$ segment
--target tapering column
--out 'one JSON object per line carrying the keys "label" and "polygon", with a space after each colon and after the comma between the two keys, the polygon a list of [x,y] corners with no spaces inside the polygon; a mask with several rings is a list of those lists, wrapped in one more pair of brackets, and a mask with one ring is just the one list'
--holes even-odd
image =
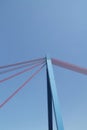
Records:
{"label": "tapering column", "polygon": [[[51,59],[47,57],[47,75],[48,89],[49,89],[48,92],[49,97],[48,98],[49,102],[48,100],[48,112],[49,110],[48,115],[49,127],[53,126],[52,125],[52,103],[53,101],[53,105],[54,115],[55,117],[57,130],[64,130],[62,118],[60,110],[60,108],[57,92],[56,85],[55,81],[54,76],[52,65]],[[48,130],[54,130],[52,128]]]}

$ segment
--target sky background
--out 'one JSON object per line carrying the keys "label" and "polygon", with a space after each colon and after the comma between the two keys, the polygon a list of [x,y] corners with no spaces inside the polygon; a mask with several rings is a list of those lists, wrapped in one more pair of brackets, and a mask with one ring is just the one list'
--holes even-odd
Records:
{"label": "sky background", "polygon": [[[87,68],[87,62],[86,58],[87,54],[87,1],[85,0],[0,0],[0,66],[2,65],[9,64],[21,61],[29,60],[34,59],[40,57],[45,57],[47,53],[52,57]],[[46,90],[46,72],[44,68],[33,80],[8,103],[0,110],[0,129],[3,130],[47,130],[47,113]],[[64,130],[78,130],[87,129],[87,77],[83,75],[67,70],[57,67],[53,66],[54,72],[58,93],[60,103],[64,126]],[[23,75],[4,83],[0,85],[0,103],[10,94],[26,80],[30,73],[27,73]],[[56,130],[55,125],[54,126],[55,130]]]}

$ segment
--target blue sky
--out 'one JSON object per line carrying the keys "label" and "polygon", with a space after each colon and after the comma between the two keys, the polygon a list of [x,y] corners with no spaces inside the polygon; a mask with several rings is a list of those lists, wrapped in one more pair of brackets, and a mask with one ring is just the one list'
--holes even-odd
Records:
{"label": "blue sky", "polygon": [[[14,0],[16,1],[10,0],[1,0],[0,3],[0,65],[10,64],[17,62],[46,56],[47,53],[50,57],[54,57],[86,68],[87,66],[86,56],[87,54],[87,35],[86,37],[87,31],[87,1],[85,0],[41,0]],[[47,130],[47,115],[46,92],[46,74],[45,69],[39,73],[27,86],[7,104],[0,111],[0,123],[1,121],[0,129],[3,130],[29,130],[27,129],[34,130]],[[61,108],[65,130],[78,130],[87,129],[87,93],[86,95],[87,89],[87,77],[83,75],[79,74],[63,69],[54,66],[54,70],[55,78],[57,86],[58,94],[60,101]],[[21,85],[24,80],[26,79],[29,74],[24,75],[20,77],[5,83],[1,84],[0,93],[0,102],[6,97],[14,90]]]}

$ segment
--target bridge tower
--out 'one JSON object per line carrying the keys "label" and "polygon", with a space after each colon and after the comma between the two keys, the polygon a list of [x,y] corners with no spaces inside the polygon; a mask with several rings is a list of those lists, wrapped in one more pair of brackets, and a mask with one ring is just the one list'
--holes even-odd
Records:
{"label": "bridge tower", "polygon": [[[60,108],[59,102],[57,94],[57,90],[55,81],[54,76],[52,64],[51,60],[48,56],[46,59],[46,65],[47,79],[47,95],[48,109],[48,130],[53,130],[53,115],[52,114],[54,109],[54,113],[56,124],[57,130],[64,130],[62,118]],[[53,111],[52,109],[53,107]]]}

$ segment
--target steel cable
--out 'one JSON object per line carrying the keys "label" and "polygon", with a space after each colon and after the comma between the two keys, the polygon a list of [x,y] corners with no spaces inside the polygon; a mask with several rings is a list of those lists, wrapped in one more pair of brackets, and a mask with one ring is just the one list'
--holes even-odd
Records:
{"label": "steel cable", "polygon": [[28,82],[38,74],[42,69],[45,65],[44,63],[44,65],[40,67],[37,71],[34,71],[36,72],[32,74],[31,77],[28,78],[22,85],[9,96],[4,102],[0,104],[0,108],[2,108],[7,102],[11,100],[11,98],[13,98],[21,89],[25,87],[26,84],[28,84]]}
{"label": "steel cable", "polygon": [[24,69],[24,70],[12,75],[1,80],[0,79],[0,83],[4,82],[15,77],[20,75],[31,70],[40,65],[44,63],[44,62],[40,63],[39,63],[33,66],[26,69]]}

